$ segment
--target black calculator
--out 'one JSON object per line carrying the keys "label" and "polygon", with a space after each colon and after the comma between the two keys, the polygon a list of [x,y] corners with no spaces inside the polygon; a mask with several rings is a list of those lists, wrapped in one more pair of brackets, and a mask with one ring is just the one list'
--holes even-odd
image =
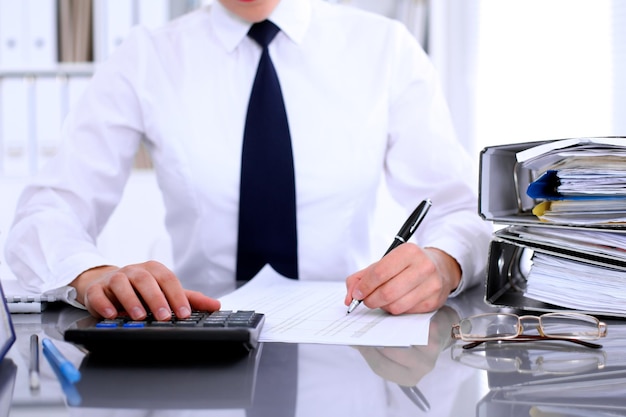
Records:
{"label": "black calculator", "polygon": [[82,346],[92,354],[111,357],[118,356],[141,358],[163,358],[175,356],[181,359],[187,357],[197,360],[199,355],[206,357],[215,356],[220,359],[245,355],[253,349],[257,348],[259,337],[265,318],[264,314],[248,310],[222,310],[214,312],[194,311],[189,318],[179,319],[173,314],[170,320],[160,321],[150,315],[144,320],[132,320],[128,315],[121,315],[114,319],[97,319],[91,316],[81,318],[70,325],[64,332],[65,340]]}

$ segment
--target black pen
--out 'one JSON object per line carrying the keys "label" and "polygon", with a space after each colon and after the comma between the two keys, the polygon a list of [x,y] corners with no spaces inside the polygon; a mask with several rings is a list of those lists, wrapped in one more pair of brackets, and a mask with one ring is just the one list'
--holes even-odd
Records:
{"label": "black pen", "polygon": [[[414,233],[426,215],[432,204],[431,199],[426,199],[419,204],[403,225],[395,237],[394,240],[383,256],[387,255],[391,251],[401,244],[408,241]],[[347,314],[351,313],[361,302],[362,300],[353,299],[348,308]]]}

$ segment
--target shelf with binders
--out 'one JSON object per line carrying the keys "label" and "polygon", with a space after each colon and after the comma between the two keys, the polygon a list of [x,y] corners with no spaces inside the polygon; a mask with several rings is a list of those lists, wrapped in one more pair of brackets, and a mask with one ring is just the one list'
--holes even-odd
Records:
{"label": "shelf with binders", "polygon": [[0,68],[17,70],[24,67],[35,68],[50,68],[57,62],[57,33],[56,16],[57,4],[56,0],[24,0],[20,1],[0,0]]}
{"label": "shelf with binders", "polygon": [[149,28],[155,28],[178,16],[201,6],[206,1],[192,0],[0,0],[0,71],[20,72],[44,71],[49,72],[54,71],[60,63],[91,63],[104,61],[126,37],[133,26],[140,25]]}
{"label": "shelf with binders", "polygon": [[[195,0],[26,0],[17,2],[13,0],[0,0],[0,177],[22,178],[35,174],[56,151],[60,138],[61,123],[100,62],[104,61],[123,40],[134,26],[139,24],[151,28],[159,26],[171,19],[200,6],[202,2]],[[135,166],[139,168],[151,168],[151,162],[143,147],[139,152]]]}
{"label": "shelf with binders", "polygon": [[93,62],[60,62],[44,67],[39,67],[31,65],[23,65],[18,68],[6,68],[0,67],[0,78],[13,77],[33,77],[44,76],[48,77],[53,76],[63,77],[78,76],[85,76],[90,77],[94,71],[95,65]]}
{"label": "shelf with binders", "polygon": [[81,94],[91,77],[91,72],[87,69],[79,71],[57,72],[0,73],[0,174],[5,177],[27,177],[38,172],[48,159],[55,155],[60,142],[61,124],[69,109]]}
{"label": "shelf with binders", "polygon": [[[37,173],[48,160],[56,154],[61,138],[61,125],[67,114],[77,101],[89,82],[91,75],[89,67],[70,71],[15,73],[0,73],[0,176],[13,178],[27,177]],[[142,146],[137,154],[134,168],[139,169],[152,169],[151,160],[145,147]]]}

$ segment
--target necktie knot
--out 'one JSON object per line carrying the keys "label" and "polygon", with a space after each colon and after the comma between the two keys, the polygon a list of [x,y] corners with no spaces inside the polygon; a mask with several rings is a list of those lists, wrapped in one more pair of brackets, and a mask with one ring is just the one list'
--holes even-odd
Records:
{"label": "necktie knot", "polygon": [[249,30],[248,35],[250,37],[258,43],[262,48],[266,48],[280,30],[275,24],[268,20],[263,20],[263,21],[253,24]]}

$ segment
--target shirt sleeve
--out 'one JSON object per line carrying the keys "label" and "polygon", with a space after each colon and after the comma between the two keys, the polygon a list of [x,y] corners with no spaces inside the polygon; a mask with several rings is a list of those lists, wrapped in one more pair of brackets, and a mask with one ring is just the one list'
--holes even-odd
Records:
{"label": "shirt sleeve", "polygon": [[478,178],[476,164],[457,139],[442,89],[433,66],[415,39],[404,29],[399,27],[397,35],[393,83],[389,113],[389,146],[385,164],[387,182],[391,195],[407,208],[414,207],[423,199],[431,198],[433,205],[427,217],[422,223],[415,236],[421,247],[437,247],[456,259],[462,270],[462,281],[452,295],[458,294],[466,288],[483,280],[491,231],[491,226],[479,217],[477,208],[478,200],[477,192]]}
{"label": "shirt sleeve", "polygon": [[26,187],[19,199],[13,225],[7,237],[5,252],[7,262],[18,279],[31,291],[43,292],[66,285],[86,269],[113,263],[101,255],[96,246],[97,237],[120,200],[142,137],[141,114],[136,97],[122,69],[132,64],[132,39],[94,74],[89,85],[64,122],[62,133],[63,144],[58,153]]}

